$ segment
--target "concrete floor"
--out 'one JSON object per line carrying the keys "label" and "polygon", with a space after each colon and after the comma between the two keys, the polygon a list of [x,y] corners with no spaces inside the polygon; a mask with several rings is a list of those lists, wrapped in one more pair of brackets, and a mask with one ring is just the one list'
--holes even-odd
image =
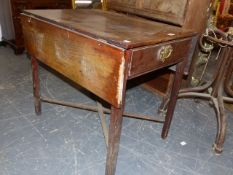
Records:
{"label": "concrete floor", "polygon": [[[0,175],[104,175],[106,150],[99,119],[96,113],[75,109],[52,105],[43,103],[43,111],[41,116],[36,116],[34,112],[30,62],[26,55],[15,56],[10,48],[0,47],[0,165]],[[233,175],[233,120],[232,113],[227,112],[229,124],[223,155],[217,156],[212,152],[211,147],[215,137],[216,127],[215,115],[213,110],[206,101],[197,103],[192,100],[188,100],[180,99],[177,106],[169,136],[165,141],[160,138],[161,126],[160,124],[139,120],[124,118],[116,175]],[[40,68],[41,88],[43,95],[71,101],[83,102],[89,104],[96,104],[93,100],[45,69]],[[154,114],[160,102],[160,97],[155,95],[141,87],[135,87],[127,90],[126,111],[138,111],[147,114]]]}

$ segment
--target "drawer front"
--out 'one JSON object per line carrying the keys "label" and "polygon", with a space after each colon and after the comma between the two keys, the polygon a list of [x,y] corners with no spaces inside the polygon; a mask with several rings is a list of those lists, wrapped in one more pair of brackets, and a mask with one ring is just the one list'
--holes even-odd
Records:
{"label": "drawer front", "polygon": [[145,47],[134,49],[132,51],[131,63],[131,67],[129,73],[129,78],[133,78],[151,71],[156,70],[160,68],[175,64],[183,60],[183,59],[188,57],[188,53],[190,49],[190,45],[192,40],[192,38],[185,38],[187,39],[183,39],[170,42],[162,43],[157,45]]}

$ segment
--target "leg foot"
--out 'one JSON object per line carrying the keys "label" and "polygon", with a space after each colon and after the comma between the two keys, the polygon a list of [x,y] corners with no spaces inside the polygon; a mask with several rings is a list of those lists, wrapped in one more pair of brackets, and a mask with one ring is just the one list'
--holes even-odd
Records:
{"label": "leg foot", "polygon": [[165,112],[166,114],[168,104],[169,102],[169,97],[167,96],[163,98],[162,102],[159,107],[158,112],[158,114],[162,114],[162,116]]}
{"label": "leg foot", "polygon": [[213,144],[212,148],[216,155],[220,155],[222,153],[223,149],[222,147],[220,148],[215,144]]}
{"label": "leg foot", "polygon": [[41,100],[39,99],[34,98],[34,102],[35,110],[36,115],[41,115]]}

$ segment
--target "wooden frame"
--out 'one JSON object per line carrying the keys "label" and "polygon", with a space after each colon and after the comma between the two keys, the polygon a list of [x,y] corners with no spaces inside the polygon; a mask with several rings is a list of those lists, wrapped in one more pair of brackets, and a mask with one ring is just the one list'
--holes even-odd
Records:
{"label": "wooden frame", "polygon": [[166,0],[139,0],[141,1],[133,0],[129,0],[131,1],[125,0],[108,0],[107,5],[109,10],[114,10],[138,15],[153,19],[154,20],[164,21],[168,23],[172,23],[173,24],[182,26],[184,23],[185,18],[187,10],[187,6],[188,6],[190,0],[172,0],[174,1]]}

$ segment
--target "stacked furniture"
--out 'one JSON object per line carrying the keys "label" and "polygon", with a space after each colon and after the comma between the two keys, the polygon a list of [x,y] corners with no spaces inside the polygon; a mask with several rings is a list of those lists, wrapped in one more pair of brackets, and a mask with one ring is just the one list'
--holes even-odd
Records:
{"label": "stacked furniture", "polygon": [[71,9],[72,7],[72,1],[70,0],[10,0],[11,6],[12,17],[14,29],[15,36],[10,41],[9,39],[5,39],[5,41],[13,47],[16,54],[21,54],[24,50],[24,42],[23,37],[22,28],[20,20],[20,12],[21,14],[23,10],[28,9]]}

